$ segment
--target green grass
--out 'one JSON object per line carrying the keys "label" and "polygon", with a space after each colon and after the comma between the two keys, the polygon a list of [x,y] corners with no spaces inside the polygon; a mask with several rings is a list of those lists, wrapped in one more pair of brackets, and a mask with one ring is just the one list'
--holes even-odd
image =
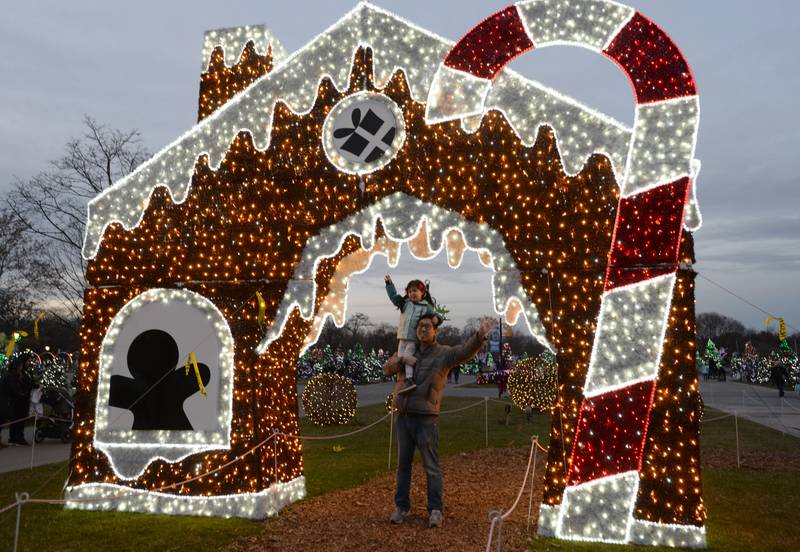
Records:
{"label": "green grass", "polygon": [[[88,512],[65,510],[57,506],[31,504],[23,507],[20,550],[52,551],[105,550],[126,551],[185,551],[214,550],[242,536],[263,531],[262,523],[236,519],[196,518],[109,512]],[[707,469],[703,473],[706,504],[709,512],[708,533],[712,551],[789,550],[800,541],[800,528],[793,521],[800,506],[800,478],[796,472]],[[304,451],[308,493],[313,496],[356,486],[388,471],[388,420],[355,436],[329,441],[306,441]],[[510,425],[504,425],[503,405],[490,400],[488,422],[490,447],[528,447],[531,435],[538,434],[545,446],[550,423],[549,416],[536,414],[529,425],[519,410],[513,410]],[[65,463],[5,474],[0,477],[0,506],[13,502],[15,491],[35,492],[37,498],[59,498],[66,474]],[[484,447],[484,405],[480,404],[473,408],[441,417],[441,454],[447,455]],[[741,450],[770,450],[800,455],[800,440],[743,420],[739,420]],[[300,427],[305,435],[335,435],[364,427],[386,414],[382,405],[362,408],[348,427],[316,428],[303,420]],[[704,424],[701,442],[705,445],[735,451],[733,418]],[[643,550],[638,548],[558,541],[551,539],[533,538],[530,550]],[[12,542],[15,517],[13,511],[0,514],[0,542],[4,550]],[[449,398],[444,401],[443,410],[459,408],[479,402],[472,398]],[[707,410],[706,418],[715,417],[721,413]]]}

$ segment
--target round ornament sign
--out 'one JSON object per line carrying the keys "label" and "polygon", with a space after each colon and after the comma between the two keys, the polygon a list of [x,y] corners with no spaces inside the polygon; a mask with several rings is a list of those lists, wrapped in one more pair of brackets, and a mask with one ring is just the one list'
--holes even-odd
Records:
{"label": "round ornament sign", "polygon": [[333,107],[326,119],[323,128],[323,148],[329,160],[339,169],[349,174],[364,174],[372,172],[388,164],[405,142],[405,129],[402,111],[395,102],[383,94],[363,91],[347,97]]}

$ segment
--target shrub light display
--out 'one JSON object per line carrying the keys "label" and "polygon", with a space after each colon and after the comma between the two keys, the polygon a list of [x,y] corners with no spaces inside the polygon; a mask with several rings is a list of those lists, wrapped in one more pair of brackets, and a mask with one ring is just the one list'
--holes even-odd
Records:
{"label": "shrub light display", "polygon": [[352,419],[355,414],[357,402],[357,394],[354,383],[349,379],[336,373],[324,373],[313,377],[307,383],[302,396],[302,402],[304,411],[314,424],[321,426],[345,425]]}
{"label": "shrub light display", "polygon": [[[349,279],[380,253],[396,264],[402,242],[423,259],[445,248],[450,266],[457,267],[468,248],[493,270],[494,308],[513,323],[521,315],[533,334],[555,354],[558,384],[538,532],[567,539],[704,547],[704,513],[699,465],[698,389],[694,364],[694,260],[692,234],[701,220],[693,192],[699,164],[694,158],[699,112],[694,79],[680,51],[658,27],[633,9],[606,0],[529,0],[499,11],[454,44],[369,4],[361,4],[298,51],[287,55],[270,32],[251,27],[207,35],[200,89],[199,122],[141,166],[90,202],[83,253],[88,262],[72,469],[67,489],[71,507],[262,517],[305,495],[300,439],[285,436],[249,452],[275,432],[298,435],[295,360],[313,342],[326,316],[342,324]],[[637,98],[635,128],[629,128],[504,67],[512,58],[534,48],[562,44],[580,45],[612,59],[629,75]],[[218,421],[225,437],[201,436],[185,408],[172,408],[171,428],[143,428],[154,424],[129,401],[135,373],[120,369],[135,339],[157,343],[167,355],[173,389],[193,392],[187,399],[231,407]],[[189,320],[188,312],[204,316],[218,350],[231,351],[226,370],[219,367],[222,357],[164,338],[174,326],[158,327],[152,320]],[[139,297],[150,297],[174,316],[136,317]],[[130,427],[114,427],[111,408],[129,410]],[[229,395],[214,378],[230,377]]]}

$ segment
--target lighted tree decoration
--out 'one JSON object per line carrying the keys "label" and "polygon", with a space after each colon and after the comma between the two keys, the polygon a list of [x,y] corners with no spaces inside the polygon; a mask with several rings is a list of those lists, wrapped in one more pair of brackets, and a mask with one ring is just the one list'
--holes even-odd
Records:
{"label": "lighted tree decoration", "polygon": [[771,374],[771,368],[781,362],[787,369],[789,376],[789,384],[792,385],[800,381],[800,360],[788,344],[787,340],[783,339],[779,344],[778,349],[771,351],[765,364],[768,366]]}
{"label": "lighted tree decoration", "polygon": [[334,426],[347,424],[355,414],[357,403],[357,394],[354,384],[349,378],[331,372],[318,375],[308,381],[302,395],[302,404],[307,417],[315,424],[319,426]]}
{"label": "lighted tree decoration", "polygon": [[713,359],[715,362],[717,367],[721,366],[722,362],[721,354],[712,339],[709,338],[707,342],[704,350],[703,357],[706,361]]}
{"label": "lighted tree decoration", "polygon": [[771,368],[768,359],[758,353],[751,341],[745,342],[744,352],[740,355],[734,355],[731,364],[731,375],[732,379],[750,383],[766,383],[770,380]]}
{"label": "lighted tree decoration", "polygon": [[41,387],[49,389],[67,389],[67,370],[66,359],[57,357],[50,353],[46,353],[40,356],[42,360],[40,371],[36,381]]}
{"label": "lighted tree decoration", "polygon": [[512,402],[524,411],[528,408],[542,412],[550,412],[557,396],[557,379],[555,359],[554,355],[547,350],[536,357],[525,358],[518,361],[510,371],[507,385]]}

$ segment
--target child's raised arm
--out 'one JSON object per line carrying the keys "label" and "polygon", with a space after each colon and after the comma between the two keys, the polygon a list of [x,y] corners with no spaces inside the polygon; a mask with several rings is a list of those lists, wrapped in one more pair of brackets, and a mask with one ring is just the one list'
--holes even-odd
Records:
{"label": "child's raised arm", "polygon": [[386,291],[389,298],[392,303],[399,308],[402,309],[405,303],[404,298],[398,294],[390,276],[386,275],[384,279],[385,283]]}

